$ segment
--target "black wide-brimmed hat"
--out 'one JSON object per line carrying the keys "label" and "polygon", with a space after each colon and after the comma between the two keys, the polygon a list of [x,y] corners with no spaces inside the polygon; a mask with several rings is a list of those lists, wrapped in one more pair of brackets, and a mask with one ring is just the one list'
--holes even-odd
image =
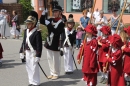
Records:
{"label": "black wide-brimmed hat", "polygon": [[31,16],[35,17],[38,22],[38,13],[35,11],[30,11],[29,17],[30,16]]}
{"label": "black wide-brimmed hat", "polygon": [[54,12],[55,11],[62,11],[62,7],[58,5],[54,7],[52,11]]}
{"label": "black wide-brimmed hat", "polygon": [[38,13],[35,11],[30,11],[30,13],[28,17],[25,21],[25,23],[34,23],[35,25],[35,27],[38,21]]}
{"label": "black wide-brimmed hat", "polygon": [[25,22],[26,23],[36,23],[37,22],[36,18],[32,16],[28,16],[28,17]]}
{"label": "black wide-brimmed hat", "polygon": [[67,23],[75,23],[74,19],[73,18],[69,18],[67,21]]}

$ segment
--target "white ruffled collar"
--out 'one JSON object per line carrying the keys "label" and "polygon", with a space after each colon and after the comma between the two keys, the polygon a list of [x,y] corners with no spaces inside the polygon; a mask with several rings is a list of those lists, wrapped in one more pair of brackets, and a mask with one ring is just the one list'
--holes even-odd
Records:
{"label": "white ruffled collar", "polygon": [[96,37],[87,37],[87,42],[88,42],[95,38]]}
{"label": "white ruffled collar", "polygon": [[112,53],[114,53],[119,49],[116,49],[112,48]]}

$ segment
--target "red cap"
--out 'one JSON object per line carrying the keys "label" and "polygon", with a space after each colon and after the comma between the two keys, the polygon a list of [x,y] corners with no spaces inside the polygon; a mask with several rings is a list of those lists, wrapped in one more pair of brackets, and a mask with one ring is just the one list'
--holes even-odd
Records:
{"label": "red cap", "polygon": [[110,35],[111,34],[111,30],[109,26],[104,26],[99,30],[106,35]]}
{"label": "red cap", "polygon": [[97,34],[97,30],[95,26],[90,24],[86,26],[88,27],[85,28],[85,31],[90,33],[94,35],[94,36],[98,36],[95,34]]}
{"label": "red cap", "polygon": [[130,37],[130,25],[128,28],[124,28],[124,30]]}
{"label": "red cap", "polygon": [[114,34],[114,35],[110,37],[110,43],[111,43],[113,47],[117,48],[121,48],[123,45],[123,44],[122,40],[120,36],[116,34]]}

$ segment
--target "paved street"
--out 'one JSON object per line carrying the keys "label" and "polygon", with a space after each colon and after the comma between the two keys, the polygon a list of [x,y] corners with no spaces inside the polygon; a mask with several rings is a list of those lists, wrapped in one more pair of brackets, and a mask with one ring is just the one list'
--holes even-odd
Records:
{"label": "paved street", "polygon": [[[3,60],[3,66],[4,67],[0,68],[0,86],[28,86],[28,82],[27,73],[25,68],[25,64],[22,64],[20,59],[19,56],[19,51],[21,44],[22,40],[13,39],[9,39],[5,40],[6,39],[0,39],[0,41],[2,45],[4,50],[3,57],[4,57]],[[45,76],[43,75],[41,71],[40,70],[41,86],[86,86],[84,81],[81,81],[82,76],[81,69],[81,65],[78,65],[79,70],[75,70],[74,73],[75,74],[70,75],[66,75],[64,74],[63,57],[61,57],[61,75],[59,79],[57,80],[47,80]],[[48,64],[46,57],[46,50],[44,47],[43,50],[42,57],[40,63],[43,68],[45,71],[47,75],[49,75],[49,71]],[[103,85],[98,83],[98,85],[96,86],[105,86],[107,85]],[[75,52],[75,58],[76,56],[78,51],[76,49]],[[98,80],[99,78],[101,76],[98,76]]]}

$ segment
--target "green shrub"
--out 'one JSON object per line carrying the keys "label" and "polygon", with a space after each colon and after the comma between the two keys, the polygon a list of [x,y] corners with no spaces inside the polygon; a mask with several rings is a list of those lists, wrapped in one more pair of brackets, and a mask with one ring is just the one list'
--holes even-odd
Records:
{"label": "green shrub", "polygon": [[23,21],[26,20],[31,10],[33,10],[33,7],[31,5],[31,0],[18,0],[18,3],[22,4],[22,8],[23,6],[22,11]]}
{"label": "green shrub", "polygon": [[39,28],[41,29],[42,39],[44,41],[45,41],[48,34],[47,29],[47,27],[42,25],[41,24]]}

